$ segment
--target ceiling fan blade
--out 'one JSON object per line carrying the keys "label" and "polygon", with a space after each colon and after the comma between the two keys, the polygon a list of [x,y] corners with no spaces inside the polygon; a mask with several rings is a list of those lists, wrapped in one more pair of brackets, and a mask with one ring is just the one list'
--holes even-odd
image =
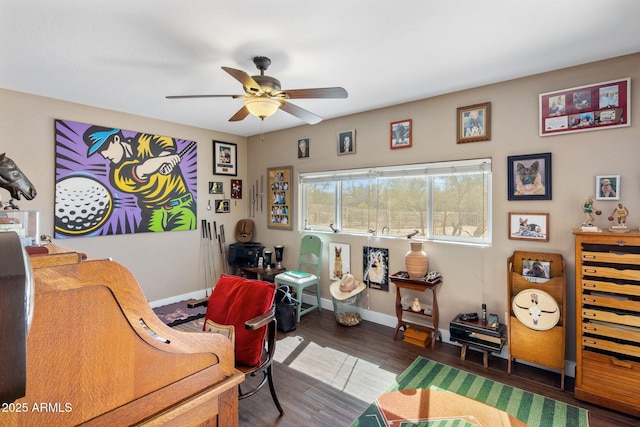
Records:
{"label": "ceiling fan blade", "polygon": [[259,95],[263,93],[262,89],[258,83],[249,75],[244,71],[223,66],[221,68],[241,83],[244,87],[249,89],[253,93]]}
{"label": "ceiling fan blade", "polygon": [[286,112],[295,116],[309,124],[316,124],[323,120],[321,117],[314,114],[302,108],[291,103],[285,101],[281,101],[281,109]]}
{"label": "ceiling fan blade", "polygon": [[212,98],[223,97],[238,98],[242,98],[246,96],[247,95],[219,95],[203,94],[201,95],[180,95],[166,96],[167,99],[176,99],[197,98]]}
{"label": "ceiling fan blade", "polygon": [[330,87],[326,88],[315,88],[303,89],[283,90],[279,93],[286,95],[284,96],[288,99],[315,98],[348,98],[348,93],[344,88],[340,87]]}
{"label": "ceiling fan blade", "polygon": [[230,122],[239,121],[240,121],[246,118],[249,114],[249,110],[243,104],[243,107],[234,114],[229,120]]}

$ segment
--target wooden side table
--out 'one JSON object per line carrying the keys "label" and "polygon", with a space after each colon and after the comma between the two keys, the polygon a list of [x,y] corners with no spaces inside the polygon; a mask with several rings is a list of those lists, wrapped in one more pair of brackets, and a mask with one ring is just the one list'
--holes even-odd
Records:
{"label": "wooden side table", "polygon": [[[400,275],[406,272],[399,272],[388,277],[396,286],[396,315],[398,320],[393,337],[394,341],[397,340],[397,336],[400,329],[406,330],[410,327],[414,327],[417,329],[421,329],[429,332],[431,336],[431,350],[435,350],[435,342],[438,337],[442,343],[442,337],[438,328],[439,314],[436,291],[438,286],[441,282],[441,278],[434,282],[428,282],[425,280],[418,280],[406,278]],[[430,291],[432,298],[432,307],[430,311],[423,309],[418,312],[408,309],[403,309],[401,303],[402,296],[401,289],[417,290],[421,292]],[[410,322],[403,319],[404,312],[417,314],[425,317],[431,320],[431,326]]]}
{"label": "wooden side table", "polygon": [[279,269],[274,267],[268,270],[260,267],[241,267],[242,271],[256,277],[257,280],[262,280],[266,281],[273,282],[275,276],[287,270],[284,268]]}

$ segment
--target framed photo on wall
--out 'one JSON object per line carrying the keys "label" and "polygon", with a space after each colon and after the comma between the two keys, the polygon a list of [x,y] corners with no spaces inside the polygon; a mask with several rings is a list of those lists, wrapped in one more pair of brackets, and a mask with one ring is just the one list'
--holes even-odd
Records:
{"label": "framed photo on wall", "polygon": [[209,182],[209,194],[223,194],[223,182]]}
{"label": "framed photo on wall", "polygon": [[350,245],[342,243],[330,243],[329,255],[330,263],[330,280],[340,280],[344,274],[351,273],[350,264]]}
{"label": "framed photo on wall", "polygon": [[408,148],[412,146],[412,119],[399,121],[390,123],[390,149]]}
{"label": "framed photo on wall", "polygon": [[630,126],[631,122],[630,115],[631,98],[630,78],[609,81],[539,94],[539,130],[540,136],[544,136]]}
{"label": "framed photo on wall", "polygon": [[242,199],[242,180],[235,179],[231,179],[231,198],[234,199]]}
{"label": "framed photo on wall", "polygon": [[213,140],[213,155],[214,175],[220,175],[237,176],[237,144],[217,141]]}
{"label": "framed photo on wall", "polygon": [[229,213],[230,211],[230,200],[228,199],[219,199],[215,200],[215,212],[218,213]]}
{"label": "framed photo on wall", "polygon": [[309,149],[310,151],[310,138],[302,138],[297,141],[298,158],[309,158],[310,154]]}
{"label": "framed photo on wall", "polygon": [[293,230],[293,210],[292,187],[293,169],[291,166],[267,168],[268,182],[268,191],[267,196],[269,209],[267,217],[268,221],[268,228],[288,230]]}
{"label": "framed photo on wall", "polygon": [[363,249],[363,281],[371,288],[389,292],[389,249],[364,246]]}
{"label": "framed photo on wall", "polygon": [[549,214],[547,213],[509,212],[509,231],[508,238],[512,240],[535,240],[549,242]]}
{"label": "framed photo on wall", "polygon": [[338,155],[356,154],[356,149],[355,130],[346,130],[348,131],[339,132],[338,135],[337,147],[338,151]]}
{"label": "framed photo on wall", "polygon": [[469,142],[484,141],[491,139],[491,102],[478,104],[457,108],[457,144]]}
{"label": "framed photo on wall", "polygon": [[552,200],[551,163],[551,153],[542,153],[540,154],[534,154],[508,157],[508,200]]}
{"label": "framed photo on wall", "polygon": [[620,175],[604,175],[600,176],[596,176],[595,189],[596,200],[620,200]]}

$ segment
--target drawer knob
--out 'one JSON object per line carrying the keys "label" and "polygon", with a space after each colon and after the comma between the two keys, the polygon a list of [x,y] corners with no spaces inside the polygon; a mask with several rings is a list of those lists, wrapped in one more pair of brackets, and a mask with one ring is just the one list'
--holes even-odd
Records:
{"label": "drawer knob", "polygon": [[583,316],[597,317],[596,316],[596,314],[591,312],[583,312]]}
{"label": "drawer knob", "polygon": [[596,300],[592,298],[588,298],[584,297],[583,300],[583,302],[596,302]]}

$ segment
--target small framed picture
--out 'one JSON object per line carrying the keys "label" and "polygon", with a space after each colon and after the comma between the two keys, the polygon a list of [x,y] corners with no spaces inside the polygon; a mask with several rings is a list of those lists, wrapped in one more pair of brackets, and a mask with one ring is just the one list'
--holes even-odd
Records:
{"label": "small framed picture", "polygon": [[234,199],[242,199],[242,180],[235,179],[231,179],[231,198]]}
{"label": "small framed picture", "polygon": [[549,213],[509,212],[509,225],[508,238],[512,240],[534,240],[548,242],[549,240]]}
{"label": "small framed picture", "polygon": [[457,144],[462,143],[491,140],[491,102],[477,104],[465,107],[461,107],[457,108]]}
{"label": "small framed picture", "polygon": [[237,176],[237,144],[217,141],[213,141],[213,155],[214,175],[220,175]]}
{"label": "small framed picture", "polygon": [[310,138],[302,138],[297,141],[298,158],[309,158],[310,152],[309,153],[310,145]]}
{"label": "small framed picture", "polygon": [[412,119],[407,120],[392,122],[390,125],[390,149],[408,148],[412,146]]}
{"label": "small framed picture", "polygon": [[364,246],[363,249],[363,281],[371,288],[389,292],[389,249]]}
{"label": "small framed picture", "polygon": [[508,200],[552,200],[551,165],[551,153],[542,153],[540,154],[534,154],[508,157]]}
{"label": "small framed picture", "polygon": [[348,131],[339,132],[337,140],[338,148],[338,155],[356,154],[356,149],[355,130],[346,130]]}
{"label": "small framed picture", "polygon": [[209,194],[223,194],[223,182],[209,182]]}
{"label": "small framed picture", "polygon": [[620,175],[604,175],[600,176],[596,176],[595,189],[596,200],[620,200]]}
{"label": "small framed picture", "polygon": [[267,218],[267,228],[293,230],[293,225],[292,221],[293,215],[293,191],[292,186],[294,177],[292,166],[285,166],[281,167],[267,168],[268,186],[266,194],[269,211]]}
{"label": "small framed picture", "polygon": [[343,276],[343,275],[351,272],[350,265],[350,245],[342,243],[330,243],[330,247],[329,251],[330,261],[329,265],[330,271],[330,280],[340,280]]}
{"label": "small framed picture", "polygon": [[230,211],[230,200],[228,199],[217,199],[219,200],[215,200],[215,212],[218,213],[229,213]]}

